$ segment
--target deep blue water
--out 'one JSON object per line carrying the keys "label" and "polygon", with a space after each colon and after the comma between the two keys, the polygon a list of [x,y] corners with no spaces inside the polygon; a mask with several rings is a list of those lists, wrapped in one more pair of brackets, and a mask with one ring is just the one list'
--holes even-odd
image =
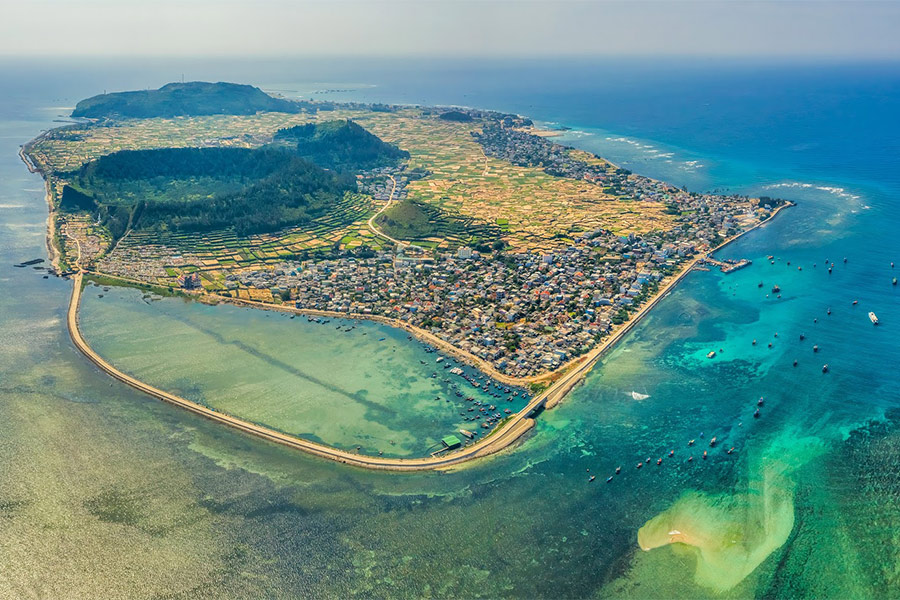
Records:
{"label": "deep blue water", "polygon": [[[706,566],[723,582],[739,563],[756,567],[725,586],[735,596],[896,596],[899,581],[890,573],[900,554],[892,533],[900,524],[900,475],[896,472],[897,440],[890,430],[859,440],[851,434],[900,406],[900,290],[890,282],[900,268],[900,180],[895,163],[900,144],[900,64],[834,64],[612,59],[541,62],[356,60],[225,62],[171,59],[166,61],[0,62],[0,135],[21,144],[82,97],[109,90],[155,87],[179,78],[251,82],[289,96],[428,104],[457,104],[523,113],[547,124],[571,128],[562,139],[644,174],[699,190],[725,189],[798,201],[772,223],[723,251],[724,256],[752,258],[755,264],[732,275],[695,272],[657,308],[563,405],[541,417],[536,434],[514,452],[460,474],[408,478],[366,473],[290,457],[291,470],[260,484],[271,465],[289,461],[263,445],[223,434],[216,465],[246,465],[244,503],[263,502],[273,486],[304,510],[266,526],[291,540],[275,552],[255,535],[256,516],[234,525],[237,542],[280,557],[272,571],[294,574],[298,555],[346,566],[346,576],[298,576],[321,595],[347,594],[458,595],[695,597],[714,593],[684,546],[638,552],[637,530],[658,513],[672,514],[672,528],[687,531],[702,522],[728,532],[739,553],[713,552]],[[41,251],[40,189],[32,189],[27,211],[8,208],[0,246],[5,264]],[[222,498],[223,474],[210,465],[196,483],[198,496]],[[0,303],[10,332],[39,308]],[[715,435],[722,441],[706,462],[686,442]],[[63,284],[47,283],[53,290],[42,309],[56,315],[66,299]],[[586,485],[586,470],[605,475],[621,464],[624,474],[609,485]],[[17,190],[15,183],[0,204],[17,206]],[[766,397],[760,420],[751,417],[759,396]],[[328,538],[310,533],[314,513],[317,525],[330,532]],[[677,455],[658,469],[654,461],[672,449]],[[22,272],[3,268],[4,281],[16,282]],[[442,551],[451,548],[455,563],[445,570]],[[874,329],[865,315],[875,310],[883,324]],[[192,419],[159,407],[168,420]],[[7,160],[4,173],[17,174],[22,168]],[[634,463],[650,456],[654,462],[637,471]],[[632,390],[651,396],[640,403],[629,396]],[[755,561],[747,557],[777,538]],[[315,91],[339,88],[353,91],[311,95]],[[775,282],[783,289],[781,299],[769,292]],[[710,349],[722,350],[714,361],[704,358]],[[787,540],[778,536],[789,515]],[[349,484],[332,497],[337,480]]]}

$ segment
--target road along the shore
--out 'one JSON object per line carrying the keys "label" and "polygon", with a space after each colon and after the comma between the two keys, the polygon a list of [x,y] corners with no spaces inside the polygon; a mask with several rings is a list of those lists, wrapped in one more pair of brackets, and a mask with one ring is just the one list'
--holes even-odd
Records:
{"label": "road along the shore", "polygon": [[[481,457],[491,455],[512,445],[533,427],[535,413],[544,408],[552,408],[582,380],[600,358],[618,342],[705,257],[771,220],[771,218],[727,240],[705,255],[691,260],[679,273],[660,288],[653,298],[639,309],[629,321],[599,346],[579,359],[542,393],[536,396],[521,410],[508,418],[503,425],[483,439],[462,448],[435,456],[407,459],[357,454],[293,436],[222,413],[154,387],[120,371],[96,353],[83,338],[78,325],[78,313],[83,285],[83,271],[79,269],[74,278],[74,285],[67,315],[67,325],[70,336],[77,349],[104,372],[135,389],[151,396],[252,435],[327,459],[364,468],[399,471],[413,471],[445,469]],[[302,312],[298,309],[283,308],[290,312]],[[773,215],[789,204],[777,208]]]}
{"label": "road along the shore", "polygon": [[97,354],[82,336],[78,323],[78,312],[83,284],[83,272],[78,272],[74,277],[74,285],[67,315],[67,325],[70,336],[76,348],[105,373],[133,388],[148,395],[252,435],[324,458],[350,465],[373,469],[400,471],[434,470],[450,467],[475,458],[489,455],[509,446],[533,426],[533,419],[528,417],[535,407],[535,399],[529,404],[529,408],[514,415],[498,430],[490,436],[459,450],[436,456],[409,459],[372,456],[357,454],[299,438],[225,414],[159,389],[122,372]]}

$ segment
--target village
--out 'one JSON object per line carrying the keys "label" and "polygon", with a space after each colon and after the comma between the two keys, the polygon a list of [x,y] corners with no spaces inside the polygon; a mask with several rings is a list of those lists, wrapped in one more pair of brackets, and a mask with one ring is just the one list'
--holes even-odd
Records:
{"label": "village", "polygon": [[[730,238],[768,219],[781,201],[691,192],[628,171],[589,153],[556,144],[524,118],[490,117],[472,110],[468,117],[481,120],[481,129],[428,117],[428,131],[443,131],[463,149],[436,160],[422,160],[442,145],[420,133],[405,139],[413,150],[414,170],[405,165],[362,172],[357,178],[358,194],[309,226],[243,239],[228,231],[161,236],[151,231],[130,231],[113,245],[89,216],[68,215],[60,239],[99,273],[197,293],[359,316],[385,316],[431,334],[462,351],[478,357],[506,376],[532,379],[546,374],[593,349],[653,296],[663,281]],[[431,185],[442,176],[461,186],[476,180],[489,187],[461,189],[490,202],[466,197],[460,213],[480,216],[485,224],[510,202],[524,203],[517,195],[535,193],[528,181],[553,192],[537,205],[529,204],[530,224],[494,219],[503,229],[503,243],[475,245],[447,232],[420,239],[395,239],[379,229],[373,212],[415,197],[416,202],[442,204],[441,187]],[[447,165],[458,165],[472,163],[471,173],[448,175]],[[506,175],[520,177],[518,194],[510,197]],[[415,118],[390,115],[392,120],[420,124]],[[745,265],[710,262],[726,271]]]}
{"label": "village", "polygon": [[[331,311],[351,315],[383,315],[425,330],[460,349],[489,362],[497,371],[513,377],[531,377],[545,373],[591,350],[653,295],[663,278],[678,271],[686,261],[709,250],[726,233],[752,224],[728,212],[727,203],[684,220],[686,228],[659,234],[619,236],[604,230],[593,231],[552,252],[480,253],[464,246],[453,253],[430,254],[415,246],[403,243],[368,258],[346,257],[320,261],[286,262],[272,269],[249,270],[227,275],[227,294],[250,298],[246,290],[268,290],[271,298],[293,303],[296,308]],[[770,207],[763,207],[758,218],[766,219]],[[709,199],[684,195],[699,204]]]}

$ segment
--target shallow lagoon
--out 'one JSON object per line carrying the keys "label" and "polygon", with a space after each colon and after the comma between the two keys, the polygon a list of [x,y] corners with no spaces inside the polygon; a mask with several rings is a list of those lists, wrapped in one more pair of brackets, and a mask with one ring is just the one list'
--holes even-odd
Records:
{"label": "shallow lagoon", "polygon": [[[887,190],[841,182],[873,206],[869,211],[826,190],[793,187],[794,173],[767,178],[750,169],[729,181],[701,181],[696,185],[713,187],[758,181],[784,187],[758,190],[801,200],[801,205],[725,252],[754,259],[754,266],[726,277],[714,272],[693,274],[648,316],[565,403],[541,416],[534,434],[510,451],[452,473],[390,474],[348,468],[257,440],[144,396],[98,372],[71,344],[64,329],[70,283],[9,265],[43,255],[44,207],[40,180],[24,171],[14,151],[63,110],[33,108],[72,103],[109,85],[93,64],[81,70],[76,90],[70,64],[33,79],[47,85],[11,108],[6,105],[23,85],[20,71],[5,88],[0,155],[0,286],[0,340],[0,597],[177,598],[418,597],[851,598],[896,597],[900,584],[900,481],[896,459],[900,441],[900,381],[896,375],[900,290],[890,285],[889,260],[899,261],[896,169],[866,171]],[[644,525],[675,521],[698,545],[672,544],[642,552],[637,541]],[[842,136],[840,161],[816,151],[802,151],[843,180],[848,158],[869,169],[878,156],[846,154]],[[688,442],[702,431],[724,441],[706,461],[688,461]],[[537,103],[521,111],[538,115],[547,72],[528,78],[533,94],[503,93]],[[130,60],[120,70],[121,89],[145,86],[149,76]],[[444,102],[465,93],[469,70],[433,93]],[[792,137],[769,131],[753,136],[787,153]],[[851,261],[828,278],[821,261],[846,255]],[[702,151],[689,135],[706,117],[671,135]],[[766,298],[760,280],[782,286],[783,299]],[[868,112],[891,134],[897,121],[874,109]],[[801,331],[822,348],[818,358],[797,339]],[[607,81],[598,77],[597,95],[616,103]],[[600,476],[621,463],[624,472],[608,486]],[[759,396],[767,397],[761,419],[748,421]],[[864,316],[871,305],[884,324],[873,329]],[[793,507],[793,528],[781,546],[787,511]],[[665,457],[662,465],[634,466],[647,457]],[[663,130],[646,126],[640,137],[656,138]],[[474,96],[458,101],[490,106],[489,99]],[[648,165],[647,174],[683,181]],[[744,103],[744,114],[759,114],[759,103]],[[889,413],[884,424],[865,426],[866,420]],[[804,114],[814,113],[807,101],[792,104]],[[234,75],[229,64],[220,79],[253,79]],[[704,353],[722,347],[725,352],[709,361]],[[784,259],[772,266],[764,258],[771,252]],[[826,360],[834,368],[827,377],[818,370]],[[668,107],[658,113],[669,120],[678,116]],[[171,77],[171,67],[156,77],[159,84]],[[569,85],[557,93],[576,101]],[[780,87],[757,85],[767,96]],[[651,396],[635,402],[631,390]],[[599,477],[589,484],[587,469]]]}
{"label": "shallow lagoon", "polygon": [[458,366],[487,385],[488,379],[473,369],[433,351],[402,330],[374,322],[340,319],[310,322],[306,317],[229,305],[212,306],[180,298],[163,298],[125,287],[104,288],[88,282],[79,319],[85,337],[99,354],[126,372],[153,385],[221,411],[291,434],[343,448],[361,447],[362,453],[395,456],[422,456],[437,449],[441,438],[462,428],[483,435],[489,431],[480,427],[485,418],[476,402],[497,407],[491,414],[519,411],[525,404],[524,389],[506,393],[493,382],[490,393],[449,372],[448,365]]}

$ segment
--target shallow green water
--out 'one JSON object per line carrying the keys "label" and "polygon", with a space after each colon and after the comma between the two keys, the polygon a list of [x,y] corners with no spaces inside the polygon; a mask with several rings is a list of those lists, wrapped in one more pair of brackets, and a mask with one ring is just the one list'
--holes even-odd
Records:
{"label": "shallow green water", "polygon": [[[333,319],[318,323],[280,313],[226,305],[210,306],[177,298],[159,298],[128,288],[103,288],[90,283],[84,293],[80,323],[87,341],[103,356],[137,378],[219,410],[292,434],[344,448],[360,448],[364,453],[420,457],[440,447],[440,438],[463,429],[485,435],[481,405],[496,407],[490,414],[519,411],[526,403],[524,391],[491,385],[489,392],[450,372],[446,365],[459,365],[452,359],[433,352],[403,331],[373,322]],[[477,375],[473,369],[461,366],[466,374]],[[478,374],[484,384],[489,380]]]}
{"label": "shallow green water", "polygon": [[[534,432],[513,450],[452,473],[390,474],[347,468],[253,439],[136,393],[97,371],[71,346],[63,323],[71,283],[10,265],[43,255],[44,209],[40,179],[25,173],[14,152],[61,111],[43,106],[68,102],[55,87],[3,111],[0,163],[0,494],[0,598],[595,597],[664,598],[895,597],[900,586],[900,494],[896,323],[900,323],[900,304],[888,265],[898,251],[891,226],[898,216],[883,191],[869,189],[871,210],[820,190],[796,191],[801,204],[724,254],[753,258],[754,266],[731,275],[695,272],[656,309],[559,408],[541,415]],[[102,316],[116,313],[143,333],[143,341],[122,348],[121,358],[178,387],[197,361],[213,375],[182,390],[214,402],[242,380],[231,370],[213,371],[212,349],[262,374],[249,383],[254,391],[297,392],[352,408],[354,426],[417,436],[397,452],[418,450],[420,428],[445,429],[443,407],[427,404],[424,417],[399,410],[408,402],[403,393],[365,396],[396,411],[396,417],[346,396],[388,385],[387,369],[399,367],[388,342],[371,346],[347,336],[316,336],[295,348],[269,347],[260,331],[279,330],[272,339],[309,339],[302,324],[266,313],[182,304],[180,300],[143,303],[137,293],[96,291],[85,303],[86,332],[119,343]],[[354,348],[371,349],[372,378],[344,382],[334,368],[305,369],[319,359],[311,349],[336,359]],[[640,551],[639,531],[653,533],[659,523],[690,535],[696,545],[676,544]],[[178,341],[182,362],[163,370],[147,351],[168,343],[161,332]],[[400,332],[395,351],[413,359],[400,376],[414,376],[418,350]],[[357,435],[323,418],[319,435],[344,435],[352,447]],[[297,357],[288,370],[258,356],[278,357],[282,351]],[[875,330],[864,317],[873,306],[885,324]],[[845,256],[832,275],[822,271],[823,261]],[[204,332],[213,324],[227,335],[225,344]],[[784,289],[781,299],[765,297],[773,282]],[[761,419],[752,418],[758,397],[765,396]],[[261,418],[284,408],[270,399]],[[608,485],[602,482],[620,464],[623,472]],[[96,90],[73,90],[71,101]],[[308,381],[311,376],[345,393]],[[650,395],[636,402],[631,391]]]}

